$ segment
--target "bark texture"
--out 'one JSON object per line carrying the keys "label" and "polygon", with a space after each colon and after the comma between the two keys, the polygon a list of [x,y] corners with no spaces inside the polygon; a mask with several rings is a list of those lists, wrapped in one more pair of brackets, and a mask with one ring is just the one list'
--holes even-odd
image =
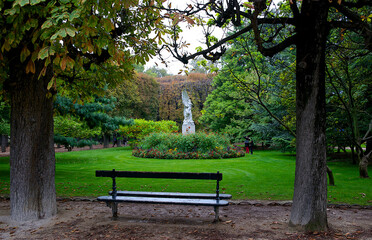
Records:
{"label": "bark texture", "polygon": [[296,137],[297,153],[293,202],[290,220],[290,224],[305,230],[314,231],[321,231],[327,229],[327,215],[326,211],[327,203],[326,149],[325,126],[326,119],[325,110],[325,50],[326,38],[328,33],[327,24],[328,1],[320,0],[322,1],[303,1],[302,9],[304,10],[299,17],[297,24],[297,30],[298,36],[296,44],[297,48],[296,89],[297,94],[296,99],[297,116]]}
{"label": "bark texture", "polygon": [[[10,189],[11,211],[11,218],[16,221],[20,221],[35,220],[44,218],[48,218],[56,214],[55,169],[55,159],[53,135],[53,113],[52,96],[48,97],[47,85],[51,76],[48,70],[45,77],[38,78],[38,74],[26,74],[21,66],[17,67],[15,62],[9,77],[8,87],[11,94],[11,132],[12,146],[10,152]],[[39,73],[44,64],[39,62],[35,67]]]}
{"label": "bark texture", "polygon": [[108,134],[104,134],[103,136],[103,140],[104,148],[108,148],[109,147],[110,135]]}
{"label": "bark texture", "polygon": [[369,157],[371,154],[371,153],[367,155],[363,155],[359,163],[359,173],[361,178],[369,178],[368,171]]}

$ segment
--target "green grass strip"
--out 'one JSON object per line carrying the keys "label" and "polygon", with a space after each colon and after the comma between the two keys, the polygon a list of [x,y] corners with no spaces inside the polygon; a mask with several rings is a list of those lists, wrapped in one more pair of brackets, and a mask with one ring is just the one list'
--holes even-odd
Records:
{"label": "green grass strip", "polygon": [[[56,153],[56,183],[57,197],[95,197],[106,194],[111,189],[112,179],[95,177],[95,170],[148,171],[193,172],[215,172],[220,171],[223,175],[223,179],[220,185],[221,192],[232,194],[233,199],[288,200],[292,200],[295,168],[295,156],[275,151],[257,151],[252,155],[247,155],[241,158],[204,160],[198,160],[192,159],[186,160],[144,159],[133,157],[129,148],[112,148],[108,149]],[[347,162],[329,162],[329,166],[334,173],[336,186],[328,186],[328,198],[330,203],[344,203],[349,204],[372,205],[372,179],[362,179],[358,177],[358,167]],[[155,191],[200,192],[208,192],[213,193],[215,189],[215,181],[197,180],[144,179],[125,178],[117,180],[118,190]],[[0,162],[0,196],[9,196],[9,157],[1,157]]]}

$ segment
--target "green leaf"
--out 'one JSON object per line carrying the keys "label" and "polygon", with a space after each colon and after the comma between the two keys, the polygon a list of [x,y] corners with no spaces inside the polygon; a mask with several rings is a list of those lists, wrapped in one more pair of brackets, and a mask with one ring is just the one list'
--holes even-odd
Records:
{"label": "green leaf", "polygon": [[79,18],[81,14],[81,10],[79,9],[77,9],[73,11],[69,16],[69,21],[73,21],[74,19]]}
{"label": "green leaf", "polygon": [[58,35],[58,33],[56,33],[52,35],[50,39],[53,40],[57,39]]}
{"label": "green leaf", "polygon": [[30,2],[29,0],[21,0],[20,3],[20,5],[21,7],[26,5],[31,3]]}
{"label": "green leaf", "polygon": [[49,20],[45,21],[41,27],[41,29],[45,29],[51,27],[53,24],[52,20]]}
{"label": "green leaf", "polygon": [[41,2],[45,2],[47,0],[30,0],[30,5],[35,5]]}
{"label": "green leaf", "polygon": [[75,35],[76,29],[69,28],[65,28],[66,30],[66,32],[69,36],[74,37],[75,37]]}
{"label": "green leaf", "polygon": [[98,19],[96,16],[90,16],[88,22],[88,26],[91,27],[96,27]]}
{"label": "green leaf", "polygon": [[67,35],[66,28],[61,29],[59,31],[59,35],[63,37],[66,37]]}
{"label": "green leaf", "polygon": [[48,58],[49,52],[49,47],[43,47],[45,48],[41,49],[38,55],[38,58],[42,60],[46,58],[47,56]]}
{"label": "green leaf", "polygon": [[63,28],[61,29],[54,34],[53,35],[51,38],[51,40],[53,40],[57,39],[58,36],[64,37],[63,38],[67,36],[66,28]]}
{"label": "green leaf", "polygon": [[15,35],[13,31],[9,33],[7,37],[7,40],[10,46],[14,41],[15,39]]}
{"label": "green leaf", "polygon": [[4,11],[4,15],[14,15],[16,13],[16,9],[14,8],[10,8],[12,9],[7,9]]}

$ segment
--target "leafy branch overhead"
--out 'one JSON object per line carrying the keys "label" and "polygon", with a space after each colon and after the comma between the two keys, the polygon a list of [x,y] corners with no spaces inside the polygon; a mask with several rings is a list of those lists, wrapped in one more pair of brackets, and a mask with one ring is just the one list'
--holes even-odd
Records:
{"label": "leafy branch overhead", "polygon": [[[132,72],[132,63],[139,63],[144,64],[150,57],[155,55],[157,47],[156,39],[148,36],[153,33],[160,37],[163,33],[162,21],[158,14],[159,10],[151,7],[149,1],[103,1],[69,0],[50,1],[42,0],[19,0],[15,1],[1,1],[0,7],[2,31],[0,35],[0,58],[9,61],[12,56],[19,56],[19,61],[25,64],[25,72],[31,74],[37,74],[39,78],[45,75],[49,66],[53,66],[53,74],[55,78],[75,70],[81,73],[95,70],[99,64],[106,62],[119,67],[127,72]],[[6,65],[0,64],[1,82],[8,77],[5,71]],[[162,1],[151,1],[152,5],[160,5]],[[38,69],[36,63],[42,61],[42,68]]]}
{"label": "leafy branch overhead", "polygon": [[[273,1],[259,0],[254,0],[247,2],[233,0],[226,1],[210,1],[205,4],[197,2],[193,6],[189,5],[185,10],[180,10],[172,9],[170,6],[162,8],[173,14],[168,14],[167,17],[171,17],[176,26],[180,21],[187,21],[189,24],[202,26],[206,28],[213,26],[217,26],[229,33],[211,44],[209,40],[212,32],[205,30],[205,45],[204,49],[199,49],[196,53],[191,53],[182,49],[183,43],[181,40],[182,31],[174,26],[171,27],[174,35],[171,42],[161,48],[166,49],[172,53],[172,55],[185,64],[187,64],[189,60],[201,55],[210,60],[218,60],[226,50],[225,45],[234,39],[250,31],[254,33],[254,40],[260,52],[266,56],[272,56],[293,45],[298,41],[298,29],[302,27],[304,14],[307,6],[305,2],[293,0],[280,2],[278,6],[274,5]],[[364,47],[372,51],[372,29],[371,20],[372,16],[370,10],[372,5],[371,1],[359,0],[354,2],[348,1],[329,1],[328,4],[330,9],[329,20],[325,27],[330,31],[333,29],[340,29],[357,33],[364,37]],[[230,33],[232,27],[236,27],[239,29]],[[189,18],[196,19],[203,19],[198,21],[190,21]],[[273,27],[270,29],[266,28],[269,26]]]}

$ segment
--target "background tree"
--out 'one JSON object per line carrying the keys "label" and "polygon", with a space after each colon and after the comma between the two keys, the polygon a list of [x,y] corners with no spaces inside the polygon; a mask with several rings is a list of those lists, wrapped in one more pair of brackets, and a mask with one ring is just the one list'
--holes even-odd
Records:
{"label": "background tree", "polygon": [[[61,114],[79,117],[80,121],[85,122],[88,127],[96,130],[90,131],[77,131],[72,135],[71,133],[66,137],[86,138],[94,136],[98,128],[100,129],[100,133],[103,137],[104,143],[104,148],[108,148],[110,137],[119,130],[120,125],[129,125],[133,124],[133,120],[124,117],[114,116],[110,116],[115,108],[116,98],[107,98],[105,97],[95,98],[95,101],[82,104],[77,103],[73,103],[71,99],[61,97],[57,97],[57,99],[55,102],[55,109]],[[77,127],[81,128],[81,124]]]}
{"label": "background tree", "polygon": [[[219,72],[218,76],[214,78],[214,85],[215,89],[207,99],[207,107],[202,117],[203,122],[211,124],[211,128],[215,131],[224,131],[231,135],[232,140],[240,142],[244,141],[243,137],[249,135],[254,141],[266,144],[284,150],[293,150],[293,140],[295,136],[295,127],[293,123],[294,101],[294,95],[288,80],[291,76],[291,67],[294,57],[290,50],[282,53],[271,59],[263,56],[258,52],[256,47],[250,34],[245,34],[241,37],[234,39],[231,43],[223,58],[223,66]],[[235,107],[241,110],[236,112]]]}
{"label": "background tree", "polygon": [[3,97],[0,94],[0,141],[1,151],[4,152],[6,151],[6,148],[8,144],[8,137],[10,134],[10,107],[8,103],[4,101]]}
{"label": "background tree", "polygon": [[[331,29],[340,28],[358,33],[364,40],[364,48],[372,50],[372,27],[368,17],[371,11],[371,1],[330,1],[326,0],[314,1],[300,1],[293,0],[281,3],[278,9],[270,10],[271,1],[259,0],[252,3],[233,0],[227,1],[213,1],[206,3],[197,3],[193,5],[188,5],[185,10],[175,10],[168,6],[168,14],[173,20],[171,28],[174,34],[171,45],[164,47],[171,51],[174,56],[185,64],[191,59],[199,55],[211,60],[217,60],[226,50],[223,44],[252,30],[259,51],[266,56],[272,56],[291,46],[296,46],[296,166],[293,203],[291,213],[290,224],[308,230],[324,230],[328,227],[326,210],[327,206],[326,152],[325,132],[326,128],[325,73],[326,44]],[[179,41],[180,22],[185,21],[190,24],[201,23],[204,16],[208,16],[210,20],[208,24],[226,28],[231,25],[241,26],[241,30],[220,40],[211,39],[211,32],[206,32],[206,49],[193,54],[181,51],[185,43]],[[203,16],[197,16],[197,12],[203,12]]]}
{"label": "background tree", "polygon": [[370,101],[372,93],[371,89],[372,81],[370,76],[372,65],[372,53],[367,50],[359,48],[363,38],[353,33],[343,33],[343,31],[334,31],[331,36],[334,40],[335,44],[329,46],[328,50],[329,58],[327,58],[327,66],[328,92],[327,90],[328,100],[327,105],[330,106],[328,113],[328,132],[333,133],[331,138],[337,147],[343,148],[350,147],[352,151],[352,155],[353,163],[359,162],[359,175],[364,178],[368,178],[368,158],[361,146],[367,139],[363,139],[369,128],[369,123],[372,118],[372,110]]}
{"label": "background tree", "polygon": [[159,78],[171,75],[169,74],[168,74],[166,69],[157,67],[158,66],[153,66],[149,68],[143,73],[147,73],[146,74],[156,78],[156,77]]}
{"label": "background tree", "polygon": [[136,73],[133,77],[132,81],[127,81],[120,84],[115,88],[109,91],[111,95],[117,99],[116,107],[114,113],[113,111],[114,116],[124,116],[128,118],[133,118],[151,120],[158,120],[159,96],[159,90],[160,92],[159,84],[154,77],[148,75],[143,73]]}
{"label": "background tree", "polygon": [[67,150],[70,151],[75,147],[91,146],[97,142],[92,139],[93,138],[101,135],[101,128],[97,127],[93,129],[89,128],[85,122],[81,121],[77,118],[70,115],[65,116],[58,116],[54,117],[54,143],[64,145]]}
{"label": "background tree", "polygon": [[[76,95],[84,95],[85,91],[100,92],[110,79],[101,78],[114,67],[129,77],[133,72],[132,62],[143,63],[155,54],[156,43],[164,32],[158,9],[151,8],[162,1],[95,1],[73,0],[47,1],[43,0],[27,1],[15,1],[0,1],[0,25],[2,30],[0,34],[0,83],[5,91],[10,94],[12,147],[10,155],[11,183],[10,182],[11,218],[18,221],[46,218],[56,215],[56,198],[54,180],[55,170],[55,162],[53,142],[53,97],[61,85],[73,86]],[[150,33],[158,38],[150,38]]]}

